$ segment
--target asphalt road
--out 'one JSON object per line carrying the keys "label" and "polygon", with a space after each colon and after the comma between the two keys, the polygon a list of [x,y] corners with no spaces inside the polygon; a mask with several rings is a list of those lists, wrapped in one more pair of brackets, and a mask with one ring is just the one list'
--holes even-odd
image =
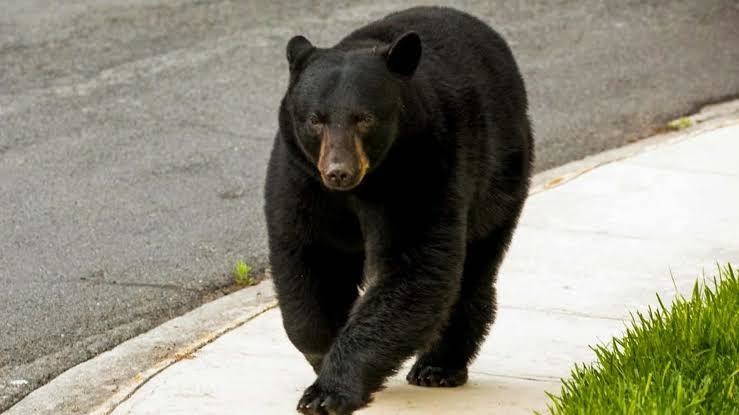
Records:
{"label": "asphalt road", "polygon": [[[388,0],[356,1],[350,7],[339,1],[113,0],[5,0],[0,15],[0,411],[67,368],[218,294],[231,283],[227,272],[238,257],[263,269],[266,251],[262,206],[262,183],[268,152],[276,126],[276,109],[287,78],[283,47],[290,36],[301,32],[320,45],[330,45],[353,28],[397,8]],[[735,0],[627,1],[464,1],[455,5],[476,14],[497,28],[510,42],[527,81],[537,138],[538,171],[643,137],[673,117],[693,111],[702,104],[739,95],[739,4]]]}

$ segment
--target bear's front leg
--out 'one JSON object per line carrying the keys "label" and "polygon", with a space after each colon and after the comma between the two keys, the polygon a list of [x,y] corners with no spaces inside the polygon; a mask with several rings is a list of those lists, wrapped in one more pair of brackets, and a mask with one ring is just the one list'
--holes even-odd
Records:
{"label": "bear's front leg", "polygon": [[336,251],[326,247],[303,245],[289,250],[282,250],[273,246],[272,255],[273,276],[285,330],[290,340],[298,350],[302,352],[317,374],[319,372],[323,359],[337,335],[346,322],[351,307],[358,296],[358,287],[362,273],[362,255]]}
{"label": "bear's front leg", "polygon": [[[368,403],[372,393],[379,389],[387,377],[395,372],[404,361],[418,350],[428,346],[435,339],[448,317],[450,308],[458,297],[464,253],[463,233],[458,224],[443,223],[425,227],[425,236],[410,232],[398,232],[399,237],[393,241],[369,240],[366,260],[373,264],[375,277],[369,284],[368,290],[355,306],[348,320],[325,357],[317,379],[305,392],[298,405],[298,410],[310,415],[349,414]],[[374,227],[384,236],[395,233],[386,228]]]}

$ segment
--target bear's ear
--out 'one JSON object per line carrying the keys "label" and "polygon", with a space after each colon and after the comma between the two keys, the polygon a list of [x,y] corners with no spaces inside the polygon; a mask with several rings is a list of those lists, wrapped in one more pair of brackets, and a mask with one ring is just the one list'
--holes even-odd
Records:
{"label": "bear's ear", "polygon": [[287,44],[286,53],[287,58],[291,71],[295,69],[302,60],[311,52],[315,49],[309,40],[302,35],[298,35],[290,39]]}
{"label": "bear's ear", "polygon": [[421,40],[418,34],[411,31],[403,34],[396,38],[386,53],[386,59],[388,68],[393,72],[409,77],[413,75],[420,61],[422,50]]}

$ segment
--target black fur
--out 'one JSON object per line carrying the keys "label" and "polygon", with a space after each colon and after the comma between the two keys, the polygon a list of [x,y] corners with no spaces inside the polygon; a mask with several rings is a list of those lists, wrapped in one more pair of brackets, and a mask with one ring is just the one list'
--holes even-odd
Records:
{"label": "black fur", "polygon": [[[307,414],[347,414],[368,403],[372,395],[408,356],[419,355],[407,378],[410,383],[425,386],[457,386],[467,381],[467,367],[476,354],[495,317],[495,275],[509,243],[527,194],[533,154],[533,144],[524,83],[505,40],[480,20],[453,9],[421,7],[396,13],[355,31],[332,48],[318,49],[302,36],[289,41],[290,83],[279,111],[279,127],[269,163],[266,187],[266,206],[272,271],[287,335],[314,368],[318,377],[301,398],[298,409]],[[316,164],[323,133],[345,140],[357,136],[370,163],[367,172],[350,190],[330,191]],[[360,297],[358,287],[367,291]]]}

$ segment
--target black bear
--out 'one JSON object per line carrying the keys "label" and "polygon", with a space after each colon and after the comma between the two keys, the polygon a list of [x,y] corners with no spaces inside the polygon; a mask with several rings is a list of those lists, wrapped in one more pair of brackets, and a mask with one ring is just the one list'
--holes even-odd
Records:
{"label": "black bear", "polygon": [[449,8],[419,7],[395,13],[357,30],[329,49],[316,47],[301,35],[288,41],[289,84],[279,110],[279,126],[266,175],[266,211],[272,272],[285,329],[290,340],[313,367],[318,377],[299,400],[298,411],[308,414],[349,414],[366,404],[383,383],[408,358],[416,354],[415,364],[406,377],[409,383],[421,386],[454,387],[467,382],[467,368],[492,324],[496,310],[494,282],[526,198],[533,158],[533,142],[524,83],[508,45],[499,34],[477,18]]}

